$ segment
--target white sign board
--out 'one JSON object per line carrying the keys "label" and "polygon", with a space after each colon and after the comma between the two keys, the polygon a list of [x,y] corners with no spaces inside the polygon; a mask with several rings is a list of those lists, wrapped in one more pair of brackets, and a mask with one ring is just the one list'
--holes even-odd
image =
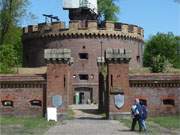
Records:
{"label": "white sign board", "polygon": [[79,2],[81,1],[77,0],[63,0],[63,8],[66,9],[70,9],[79,8],[80,3]]}
{"label": "white sign board", "polygon": [[48,107],[47,110],[47,119],[48,121],[51,120],[57,121],[57,109],[54,107]]}

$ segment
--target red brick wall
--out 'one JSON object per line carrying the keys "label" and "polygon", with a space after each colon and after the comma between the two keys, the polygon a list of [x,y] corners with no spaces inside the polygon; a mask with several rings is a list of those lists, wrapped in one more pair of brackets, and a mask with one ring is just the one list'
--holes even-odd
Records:
{"label": "red brick wall", "polygon": [[[128,112],[130,110],[131,98],[131,94],[132,94],[129,90],[129,86],[128,73],[129,65],[127,64],[108,64],[108,83],[109,89],[108,87],[109,91],[109,112]],[[123,104],[122,108],[118,109],[115,105],[114,100],[114,95],[119,93],[111,93],[113,92],[112,88],[118,88],[122,89],[123,94],[124,92],[125,101],[124,106]],[[111,77],[112,75],[112,79]]]}
{"label": "red brick wall", "polygon": [[[130,86],[130,92],[134,94],[133,99],[138,98],[147,100],[147,104],[149,111],[150,114],[153,115],[163,115],[180,114],[180,75],[174,75],[156,74],[149,74],[145,75],[131,75],[129,76],[131,88]],[[166,99],[172,99],[175,101],[175,105],[167,105],[163,104],[163,100]]]}
{"label": "red brick wall", "polygon": [[[45,89],[45,81],[44,77],[40,76],[24,76],[13,75],[9,76],[0,76],[0,114],[2,115],[6,115],[25,116],[43,116],[45,112],[45,104],[46,100],[44,99]],[[4,101],[5,100],[9,100],[13,101],[13,107],[11,107],[3,106],[2,101]],[[40,100],[41,102],[41,106],[31,106],[30,100],[31,101],[33,100]]]}
{"label": "red brick wall", "polygon": [[70,66],[66,64],[48,64],[47,73],[47,107],[53,107],[52,102],[52,96],[59,95],[63,96],[62,97],[63,104],[62,107],[58,108],[58,112],[65,112],[67,109],[67,105],[71,104],[73,99],[71,87],[70,70]]}
{"label": "red brick wall", "polygon": [[[147,104],[149,112],[152,115],[157,115],[176,114],[180,113],[180,88],[160,88],[140,87],[131,87],[131,92],[134,93],[134,98],[145,99],[147,100]],[[175,106],[169,105],[164,105],[162,100],[164,99],[174,99],[175,101]]]}
{"label": "red brick wall", "polygon": [[[24,115],[29,116],[43,116],[43,89],[41,88],[14,88],[12,89],[0,89],[0,97],[1,101],[5,100],[9,100],[13,101],[13,107],[5,107],[2,105],[2,101],[0,104],[0,114],[3,115],[15,115],[20,116]],[[42,102],[42,106],[40,107],[31,106],[30,101],[33,100],[40,100]]]}
{"label": "red brick wall", "polygon": [[[31,67],[45,66],[44,53],[44,49],[51,48],[64,48],[71,49],[72,53],[72,57],[74,58],[74,63],[72,66],[72,75],[85,74],[91,75],[92,73],[94,76],[94,78],[87,81],[83,81],[78,78],[72,79],[73,86],[76,87],[78,83],[78,87],[84,87],[84,85],[93,86],[89,88],[93,88],[93,93],[98,93],[98,68],[96,59],[101,56],[101,45],[100,41],[102,41],[102,53],[104,56],[104,50],[108,48],[123,48],[130,49],[132,52],[132,58],[130,62],[130,67],[132,68],[136,68],[143,64],[141,60],[140,64],[136,59],[139,54],[142,60],[142,51],[143,50],[141,50],[143,42],[136,40],[131,39],[115,38],[105,38],[107,37],[102,38],[96,37],[98,38],[92,37],[77,37],[61,38],[59,37],[55,38],[49,37],[51,38],[41,39],[33,39],[24,41],[23,49],[24,53],[24,66]],[[79,58],[79,53],[88,53],[88,60],[83,60]],[[95,101],[98,102],[98,100],[96,97]]]}

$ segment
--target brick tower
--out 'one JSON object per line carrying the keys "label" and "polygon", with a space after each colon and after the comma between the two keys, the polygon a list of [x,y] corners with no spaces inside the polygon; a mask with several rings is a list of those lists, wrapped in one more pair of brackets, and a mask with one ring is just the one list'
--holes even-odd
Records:
{"label": "brick tower", "polygon": [[45,58],[47,62],[47,103],[47,107],[56,107],[57,109],[58,118],[59,116],[64,116],[66,113],[68,105],[72,103],[72,98],[70,98],[72,94],[70,90],[71,90],[70,68],[70,64],[72,64],[71,51],[68,49],[46,49],[45,52]]}
{"label": "brick tower", "polygon": [[130,99],[131,95],[129,88],[129,80],[128,75],[130,56],[130,52],[124,49],[106,49],[105,54],[105,60],[107,64],[107,75],[108,73],[107,86],[108,93],[107,100],[107,105],[109,114],[108,114],[110,119],[114,118],[117,115],[121,114],[125,112],[129,112],[131,101]]}

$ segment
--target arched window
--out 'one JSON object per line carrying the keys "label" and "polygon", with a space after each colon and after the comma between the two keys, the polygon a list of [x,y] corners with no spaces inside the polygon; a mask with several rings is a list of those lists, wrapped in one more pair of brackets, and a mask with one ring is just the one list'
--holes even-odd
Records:
{"label": "arched window", "polygon": [[163,104],[166,105],[170,105],[175,106],[175,100],[173,99],[163,99]]}
{"label": "arched window", "polygon": [[13,107],[13,101],[9,100],[3,100],[2,103],[3,106],[12,107]]}
{"label": "arched window", "polygon": [[42,106],[42,104],[40,100],[31,100],[30,102],[31,106]]}

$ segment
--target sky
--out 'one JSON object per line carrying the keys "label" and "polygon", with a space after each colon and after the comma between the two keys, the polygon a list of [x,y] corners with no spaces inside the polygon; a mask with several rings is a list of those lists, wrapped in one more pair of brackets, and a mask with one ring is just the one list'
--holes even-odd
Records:
{"label": "sky", "polygon": [[[161,32],[165,33],[172,32],[174,33],[174,35],[180,36],[180,0],[118,0],[117,4],[120,6],[120,12],[118,15],[118,20],[123,23],[125,23],[134,24],[144,28],[145,34],[145,38],[146,40],[151,36],[157,33],[157,32]],[[68,11],[63,10],[62,3],[63,0],[29,0],[31,1],[28,7],[28,12],[31,12],[34,16],[35,14],[35,19],[30,19],[30,17],[26,16],[24,20],[22,22],[22,26],[25,26],[44,22],[45,20],[42,14],[53,14],[54,16],[58,16],[60,20],[66,22],[67,25],[69,21],[68,16]]]}

